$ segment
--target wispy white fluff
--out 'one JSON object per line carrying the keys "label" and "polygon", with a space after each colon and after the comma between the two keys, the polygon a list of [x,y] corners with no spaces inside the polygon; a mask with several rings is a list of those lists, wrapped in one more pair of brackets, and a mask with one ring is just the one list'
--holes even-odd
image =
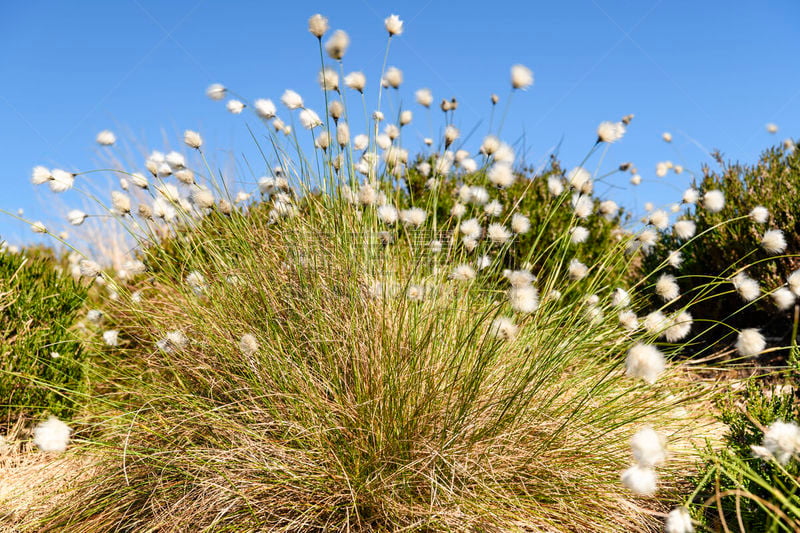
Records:
{"label": "wispy white fluff", "polygon": [[506,227],[501,224],[497,223],[491,223],[487,228],[487,236],[492,243],[497,244],[503,244],[507,242],[511,237],[511,233]]}
{"label": "wispy white fluff", "polygon": [[221,84],[216,83],[209,86],[206,91],[206,95],[213,100],[217,100],[218,101],[224,99],[227,91],[225,87]]}
{"label": "wispy white fluff", "polygon": [[102,335],[104,343],[109,346],[117,346],[118,342],[119,330],[107,330]]}
{"label": "wispy white fluff", "polygon": [[682,197],[682,201],[687,204],[696,204],[699,199],[699,193],[695,188],[690,188],[685,190]]}
{"label": "wispy white fluff", "polygon": [[621,122],[615,122],[605,121],[600,124],[597,129],[597,133],[598,141],[601,142],[613,143],[622,138],[626,130],[625,125]]}
{"label": "wispy white fluff", "polygon": [[685,240],[692,238],[695,234],[696,230],[696,225],[694,221],[688,220],[680,220],[675,222],[673,229],[674,234],[680,239]]}
{"label": "wispy white fluff", "polygon": [[499,163],[492,166],[487,173],[488,180],[497,187],[504,188],[511,186],[515,181],[516,178],[510,165]]}
{"label": "wispy white fluff", "polygon": [[511,287],[508,292],[508,296],[511,307],[514,311],[522,313],[532,313],[538,308],[539,300],[538,292],[537,288],[531,285],[523,285],[525,286]]}
{"label": "wispy white fluff", "polygon": [[394,206],[390,205],[380,206],[377,210],[377,214],[380,219],[385,223],[389,225],[395,224],[399,217],[399,212]]}
{"label": "wispy white fluff", "polygon": [[425,107],[430,107],[433,101],[433,97],[432,93],[430,89],[424,88],[420,88],[415,93],[415,98],[417,102]]}
{"label": "wispy white fluff", "polygon": [[667,212],[663,210],[659,209],[654,211],[649,215],[648,220],[650,224],[659,229],[666,229],[669,224],[669,216]]}
{"label": "wispy white fluff", "polygon": [[639,325],[638,318],[634,312],[629,310],[624,310],[619,313],[618,318],[621,325],[626,329],[632,331],[638,329]]}
{"label": "wispy white fluff", "polygon": [[291,109],[295,109],[302,108],[304,104],[302,97],[296,92],[292,90],[288,89],[284,91],[281,97],[281,101],[287,108]]}
{"label": "wispy white fluff", "polygon": [[655,283],[655,291],[659,297],[660,297],[665,301],[670,301],[676,299],[679,295],[679,287],[675,277],[670,274],[662,274]]}
{"label": "wispy white fluff", "polygon": [[611,298],[611,303],[613,307],[625,307],[629,306],[631,301],[629,292],[624,289],[620,288],[616,288],[612,293]]}
{"label": "wispy white fluff", "polygon": [[116,143],[116,136],[112,131],[108,130],[102,130],[97,134],[96,141],[99,145],[106,146],[110,146]]}
{"label": "wispy white fluff", "polygon": [[685,338],[690,333],[693,322],[691,314],[685,311],[682,311],[669,319],[669,326],[663,330],[662,334],[668,342],[673,343],[677,342]]}
{"label": "wispy white fluff", "polygon": [[775,421],[767,429],[765,433],[762,445],[780,464],[786,465],[794,455],[800,454],[800,427],[794,422]]}
{"label": "wispy white fluff", "polygon": [[516,213],[512,216],[511,223],[511,227],[514,232],[518,234],[525,234],[529,231],[531,226],[529,218],[524,215],[520,213]]}
{"label": "wispy white fluff", "polygon": [[725,204],[725,200],[723,192],[719,190],[710,190],[705,193],[703,197],[703,206],[709,211],[713,213],[719,212],[723,209]]}
{"label": "wispy white fluff", "polygon": [[403,82],[403,74],[401,70],[395,67],[389,67],[384,74],[383,80],[386,86],[398,89]]}
{"label": "wispy white fluff", "polygon": [[776,306],[779,310],[788,310],[794,305],[796,297],[794,293],[789,288],[781,287],[774,291],[771,296]]}
{"label": "wispy white fluff", "polygon": [[582,226],[577,226],[570,229],[570,239],[573,244],[579,244],[584,243],[588,239],[589,235],[589,230]]}
{"label": "wispy white fluff", "polygon": [[503,205],[497,200],[493,200],[484,206],[484,211],[488,216],[493,217],[497,217],[501,215],[503,211]]}
{"label": "wispy white fluff", "polygon": [[304,109],[300,112],[299,117],[300,121],[304,128],[308,129],[312,129],[322,125],[322,121],[315,111],[308,109]]}
{"label": "wispy white fluff", "polygon": [[651,427],[647,426],[636,432],[631,439],[630,443],[633,456],[635,461],[641,466],[648,467],[652,467],[663,464],[666,459],[666,439]]}
{"label": "wispy white fluff", "polygon": [[554,196],[560,196],[564,190],[564,186],[562,180],[559,178],[554,176],[550,176],[547,183],[549,192]]}
{"label": "wispy white fluff", "polygon": [[591,193],[593,186],[591,173],[582,167],[576,167],[567,172],[566,176],[567,182],[579,192],[586,194]]}
{"label": "wispy white fluff", "polygon": [[422,225],[425,221],[427,217],[427,213],[421,208],[417,207],[407,209],[400,211],[400,219],[404,224],[409,225],[414,227],[418,227]]}
{"label": "wispy white fluff", "polygon": [[457,281],[468,281],[473,280],[476,276],[476,272],[471,266],[464,264],[455,267],[451,273],[450,278]]}
{"label": "wispy white fluff", "polygon": [[668,515],[664,525],[665,533],[694,533],[695,529],[692,523],[691,517],[688,511],[685,507],[676,507],[668,513]]}
{"label": "wispy white fluff", "polygon": [[761,224],[766,223],[769,217],[769,212],[766,207],[760,206],[756,206],[750,211],[749,216],[756,222]]}
{"label": "wispy white fluff", "polygon": [[320,14],[315,14],[310,17],[308,23],[308,29],[311,34],[318,38],[320,38],[328,31],[329,27],[327,18]]}
{"label": "wispy white fluff", "polygon": [[626,375],[630,377],[642,379],[649,384],[654,384],[664,370],[666,365],[665,359],[662,353],[654,346],[637,342],[628,352],[626,359]]}
{"label": "wispy white fluff", "polygon": [[88,215],[84,212],[80,210],[75,209],[68,212],[67,217],[68,222],[72,225],[76,226],[80,225],[84,222]]}
{"label": "wispy white fluff", "polygon": [[233,114],[241,114],[245,106],[243,102],[235,99],[231,99],[226,103],[226,107],[229,112]]}
{"label": "wispy white fluff", "polygon": [[588,267],[584,264],[578,260],[573,258],[570,261],[568,265],[568,275],[571,280],[579,280],[584,278],[588,273]]}
{"label": "wispy white fluff", "polygon": [[325,42],[325,50],[332,59],[341,60],[344,56],[350,43],[349,35],[344,30],[336,30],[329,39]]}
{"label": "wispy white fluff", "polygon": [[796,296],[800,296],[800,270],[794,270],[787,278],[787,283],[789,288]]}
{"label": "wispy white fluff", "polygon": [[740,272],[734,276],[731,280],[736,290],[742,299],[747,302],[753,301],[760,296],[760,287],[758,282],[750,277],[744,272]]}
{"label": "wispy white fluff", "polygon": [[657,488],[657,476],[655,472],[652,468],[635,465],[621,473],[621,481],[624,486],[638,496],[649,497],[655,495]]}
{"label": "wispy white fluff", "polygon": [[593,201],[591,197],[583,194],[576,194],[572,197],[572,203],[574,211],[576,217],[584,219],[589,217],[593,211],[594,205]]}
{"label": "wispy white fluff", "polygon": [[666,260],[668,264],[675,268],[679,268],[683,261],[682,251],[678,250],[673,250],[668,253]]}
{"label": "wispy white fluff", "polygon": [[761,243],[762,248],[768,253],[772,255],[782,254],[786,250],[787,244],[783,232],[777,229],[773,229],[765,232],[762,238]]}
{"label": "wispy white fluff", "polygon": [[740,331],[735,346],[738,353],[743,356],[756,356],[766,348],[766,341],[757,328],[748,328]]}
{"label": "wispy white fluff", "polygon": [[258,342],[255,336],[249,333],[243,335],[240,339],[238,346],[241,353],[247,356],[251,356],[257,352],[259,348]]}
{"label": "wispy white fluff", "polygon": [[33,430],[33,442],[41,451],[48,452],[63,453],[67,448],[72,430],[68,425],[54,416],[50,416],[47,420],[37,425]]}
{"label": "wispy white fluff", "polygon": [[390,36],[398,35],[402,34],[403,30],[403,22],[398,15],[392,14],[384,20],[384,24],[386,29]]}
{"label": "wispy white fluff", "polygon": [[48,184],[51,190],[56,193],[64,192],[73,187],[75,175],[69,172],[59,169],[53,169],[51,172],[51,178]]}
{"label": "wispy white fluff", "polygon": [[516,338],[519,330],[518,326],[514,324],[511,318],[507,317],[497,317],[492,323],[489,330],[490,334],[496,338],[502,340],[512,340]]}
{"label": "wispy white fluff", "polygon": [[520,89],[524,90],[531,86],[534,82],[533,72],[527,67],[520,64],[516,64],[511,67],[511,84],[514,89]]}

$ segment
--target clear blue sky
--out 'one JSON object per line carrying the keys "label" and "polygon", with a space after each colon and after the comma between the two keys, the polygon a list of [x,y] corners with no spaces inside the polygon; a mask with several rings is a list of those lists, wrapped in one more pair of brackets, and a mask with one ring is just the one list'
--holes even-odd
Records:
{"label": "clear blue sky", "polygon": [[[764,147],[800,133],[800,2],[790,0],[757,2],[706,0],[601,0],[489,2],[406,1],[402,2],[241,2],[124,0],[72,2],[35,1],[3,3],[0,27],[0,208],[16,211],[20,207],[30,219],[50,221],[58,215],[45,188],[37,192],[29,180],[33,165],[85,170],[98,167],[97,131],[108,128],[151,149],[182,148],[180,133],[187,128],[199,130],[218,153],[254,151],[244,123],[256,123],[250,115],[233,116],[203,94],[207,85],[218,81],[251,98],[268,97],[276,101],[285,88],[297,89],[317,111],[324,106],[316,82],[319,60],[315,39],[306,31],[306,20],[315,11],[329,16],[332,27],[346,29],[353,40],[345,61],[345,70],[364,70],[373,89],[379,75],[386,38],[382,19],[395,12],[405,20],[405,33],[393,41],[389,63],[404,70],[403,102],[415,112],[414,135],[429,136],[427,117],[413,101],[413,90],[427,85],[438,99],[455,95],[461,102],[455,121],[465,133],[481,120],[480,132],[467,147],[474,150],[487,125],[490,93],[496,92],[506,100],[510,64],[523,63],[535,71],[536,83],[528,92],[516,95],[504,131],[506,140],[515,140],[525,131],[528,161],[537,162],[563,138],[561,156],[567,166],[576,165],[593,142],[596,124],[632,113],[637,115],[623,142],[610,148],[605,168],[629,160],[636,163],[646,183],[617,193],[630,206],[676,199],[689,178],[672,175],[655,184],[655,162],[668,159],[694,169],[710,161],[704,149],[720,148],[729,158],[752,161]],[[0,215],[0,236],[17,243],[34,238],[27,227]],[[671,131],[676,139],[671,146],[660,141],[662,131]],[[770,121],[781,126],[774,137],[763,128]],[[441,112],[433,114],[437,129],[441,123]]]}

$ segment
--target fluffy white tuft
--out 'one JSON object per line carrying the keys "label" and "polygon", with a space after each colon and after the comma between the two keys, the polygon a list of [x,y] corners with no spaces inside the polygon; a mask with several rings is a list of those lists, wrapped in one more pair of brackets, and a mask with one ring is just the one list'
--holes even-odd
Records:
{"label": "fluffy white tuft", "polygon": [[626,359],[626,375],[630,377],[642,379],[649,384],[653,384],[664,370],[666,365],[664,355],[654,346],[641,343],[636,343],[628,352]]}
{"label": "fluffy white tuft", "polygon": [[742,329],[738,336],[735,347],[738,353],[743,356],[753,356],[757,355],[764,350],[766,346],[766,342],[763,336],[758,329],[752,328]]}
{"label": "fluffy white tuft", "polygon": [[630,490],[635,494],[639,496],[649,497],[654,495],[657,490],[657,477],[655,472],[652,468],[635,465],[625,470],[621,475],[621,481],[624,487]]}
{"label": "fluffy white tuft", "polygon": [[66,450],[72,430],[69,426],[54,416],[50,416],[47,420],[37,425],[33,430],[33,443],[41,450],[45,452],[54,452],[61,453]]}

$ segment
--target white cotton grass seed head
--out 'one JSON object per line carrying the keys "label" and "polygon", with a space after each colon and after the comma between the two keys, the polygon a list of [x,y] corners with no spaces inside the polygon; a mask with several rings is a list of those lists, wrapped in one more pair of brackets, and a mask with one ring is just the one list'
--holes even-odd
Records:
{"label": "white cotton grass seed head", "polygon": [[245,107],[244,103],[236,99],[230,99],[226,104],[226,108],[230,113],[235,114],[241,114]]}
{"label": "white cotton grass seed head", "polygon": [[781,465],[786,465],[794,455],[800,454],[800,427],[794,422],[775,421],[767,429],[765,433],[762,445]]}
{"label": "white cotton grass seed head", "polygon": [[571,280],[576,281],[580,280],[586,277],[588,273],[588,267],[583,263],[577,259],[574,258],[569,261],[568,267],[568,275]]}
{"label": "white cotton grass seed head", "polygon": [[699,191],[693,188],[689,188],[684,191],[682,198],[682,202],[689,204],[696,204],[698,201],[700,196]]}
{"label": "white cotton grass seed head", "polygon": [[68,222],[72,225],[78,226],[82,224],[88,216],[85,212],[77,209],[74,209],[68,212],[67,217]]}
{"label": "white cotton grass seed head", "polygon": [[503,205],[497,200],[493,200],[484,206],[484,211],[488,216],[493,217],[498,217],[502,214],[503,210]]}
{"label": "white cotton grass seed head", "polygon": [[316,112],[310,109],[302,109],[299,115],[299,118],[301,123],[304,128],[309,130],[322,125],[322,121]]}
{"label": "white cotton grass seed head", "polygon": [[344,81],[345,86],[349,88],[357,91],[363,93],[366,86],[366,77],[363,72],[358,71],[354,71],[345,76]]}
{"label": "white cotton grass seed head", "polygon": [[399,217],[399,213],[397,209],[393,206],[388,204],[381,206],[377,209],[377,214],[380,220],[384,223],[388,225],[393,225],[398,221]]}
{"label": "white cotton grass seed head", "polygon": [[422,88],[415,91],[415,96],[416,102],[425,107],[430,107],[433,101],[433,96],[431,90],[427,88]]}
{"label": "white cotton grass seed head", "polygon": [[508,297],[511,308],[515,311],[521,313],[533,313],[538,308],[539,300],[538,289],[532,285],[517,286],[519,287],[512,286],[508,291]]}
{"label": "white cotton grass seed head", "polygon": [[607,218],[605,219],[611,220],[616,217],[619,211],[619,206],[615,201],[611,200],[605,200],[600,203],[598,207],[598,212]]}
{"label": "white cotton grass seed head", "polygon": [[633,331],[639,328],[639,323],[637,315],[632,311],[628,310],[624,310],[618,314],[618,318],[620,323],[624,328],[628,330]]}
{"label": "white cotton grass seed head", "polygon": [[392,14],[384,20],[384,25],[386,29],[390,36],[401,35],[403,31],[403,22],[398,15]]}
{"label": "white cotton grass seed head", "polygon": [[694,533],[695,530],[692,521],[691,517],[688,511],[684,506],[673,508],[668,514],[664,526],[665,533]]}
{"label": "white cotton grass seed head", "polygon": [[620,288],[616,288],[612,293],[611,298],[611,303],[613,307],[628,307],[631,302],[630,294],[624,289]]}
{"label": "white cotton grass seed head", "polygon": [[491,183],[499,188],[506,188],[514,184],[516,178],[512,168],[510,165],[502,163],[497,163],[492,166],[487,173],[487,177],[490,183]]}
{"label": "white cotton grass seed head", "polygon": [[651,212],[648,218],[648,222],[658,229],[666,229],[669,224],[669,216],[667,212],[663,210],[659,209]]}
{"label": "white cotton grass seed head", "polygon": [[476,272],[470,265],[462,264],[455,267],[451,273],[450,278],[457,281],[470,281],[476,278]]}
{"label": "white cotton grass seed head", "polygon": [[516,64],[511,67],[510,73],[511,77],[511,84],[513,89],[518,89],[525,90],[534,83],[534,76],[532,70],[525,66],[520,64]]}
{"label": "white cotton grass seed head", "polygon": [[591,215],[594,208],[594,202],[590,196],[583,194],[577,194],[573,196],[572,201],[575,216],[581,219],[586,219]]}
{"label": "white cotton grass seed head", "polygon": [[515,233],[520,234],[526,234],[530,230],[531,226],[530,221],[528,217],[520,213],[516,213],[512,215],[511,222],[511,228]]}
{"label": "white cotton grass seed head", "polygon": [[771,295],[774,303],[779,310],[784,311],[790,309],[795,303],[796,296],[789,288],[781,287],[774,291]]}
{"label": "white cotton grass seed head", "polygon": [[740,272],[734,276],[731,280],[736,290],[742,299],[746,302],[752,301],[759,297],[761,292],[759,283],[755,280],[751,278],[744,272]]}
{"label": "white cotton grass seed head", "polygon": [[683,261],[682,251],[678,250],[671,250],[667,255],[666,261],[671,267],[675,268],[679,268]]}
{"label": "white cotton grass seed head", "polygon": [[33,442],[40,450],[44,452],[63,453],[67,448],[72,430],[68,425],[54,416],[50,416],[47,420],[40,423],[32,430]]}
{"label": "white cotton grass seed head", "polygon": [[57,193],[65,192],[73,187],[75,175],[72,173],[59,169],[53,169],[51,172],[51,178],[48,184],[51,191]]}
{"label": "white cotton grass seed head", "polygon": [[703,206],[710,212],[715,213],[721,211],[725,205],[725,200],[723,192],[719,190],[708,190],[703,196]]}
{"label": "white cotton grass seed head", "polygon": [[257,352],[259,348],[258,342],[255,336],[252,334],[246,333],[240,338],[238,346],[241,353],[246,356],[251,356]]}
{"label": "white cotton grass seed head", "polygon": [[621,474],[621,481],[623,486],[638,496],[649,497],[655,495],[657,488],[657,476],[655,470],[648,467],[637,465],[633,465]]}
{"label": "white cotton grass seed head", "polygon": [[669,325],[662,333],[667,342],[674,343],[684,339],[690,332],[692,327],[693,321],[691,314],[686,311],[682,311],[669,319]]}
{"label": "white cotton grass seed head", "polygon": [[110,146],[116,143],[116,136],[112,131],[108,130],[103,130],[98,133],[96,137],[96,141],[99,145],[104,146]]}
{"label": "white cotton grass seed head", "polygon": [[309,18],[308,23],[308,31],[313,35],[319,39],[327,32],[329,28],[328,19],[320,14],[314,14]]}
{"label": "white cotton grass seed head", "polygon": [[218,101],[224,99],[226,94],[227,90],[223,85],[218,83],[214,83],[206,89],[206,94],[210,99]]}
{"label": "white cotton grass seed head", "polygon": [[40,185],[47,182],[52,179],[51,171],[47,168],[40,165],[33,168],[31,178],[31,182],[35,185]]}
{"label": "white cotton grass seed head", "polygon": [[425,221],[427,217],[427,214],[424,209],[417,207],[407,209],[400,211],[400,220],[406,225],[414,227],[420,227]]}
{"label": "white cotton grass seed head", "polygon": [[199,133],[195,131],[191,130],[185,130],[184,135],[184,143],[188,146],[195,149],[199,149],[202,145],[202,139]]}
{"label": "white cotton grass seed head", "polygon": [[676,221],[673,227],[673,232],[678,239],[687,240],[691,238],[695,235],[696,229],[696,222],[689,220],[680,220]]}
{"label": "white cotton grass seed head", "polygon": [[284,91],[281,97],[281,101],[287,108],[292,109],[297,109],[302,108],[304,104],[303,99],[296,91],[289,89]]}
{"label": "white cotton grass seed head", "polygon": [[101,268],[99,264],[93,261],[86,259],[82,259],[78,264],[80,270],[80,274],[82,277],[93,278],[97,277],[101,272]]}
{"label": "white cotton grass seed head", "polygon": [[783,232],[777,229],[773,229],[765,232],[761,240],[761,246],[768,254],[773,255],[781,254],[786,250],[787,244]]}
{"label": "white cotton grass seed head", "polygon": [[642,181],[642,177],[638,174],[634,174],[630,179],[630,183],[635,186],[640,185]]}
{"label": "white cotton grass seed head", "polygon": [[123,215],[129,214],[131,210],[131,201],[130,197],[123,193],[118,191],[112,191],[111,196],[112,206],[113,210],[116,214]]}
{"label": "white cotton grass seed head", "polygon": [[119,330],[109,330],[104,332],[102,336],[104,343],[108,346],[117,346],[118,342]]}
{"label": "white cotton grass seed head", "polygon": [[662,132],[662,138],[665,142],[670,143],[672,140],[672,134],[668,132],[664,132],[663,134]]}
{"label": "white cotton grass seed head", "polygon": [[386,69],[386,72],[383,76],[383,81],[386,87],[390,87],[394,89],[399,89],[403,82],[403,71],[396,67],[390,67]]}
{"label": "white cotton grass seed head", "polygon": [[488,156],[493,154],[500,148],[501,144],[500,139],[493,135],[489,135],[485,137],[481,145],[480,152]]}
{"label": "white cotton grass seed head", "polygon": [[325,49],[331,59],[341,60],[344,56],[350,43],[349,35],[344,30],[336,30],[326,42],[325,45]]}
{"label": "white cotton grass seed head", "polygon": [[565,176],[570,185],[579,192],[587,194],[591,193],[593,186],[591,173],[582,167],[576,167],[567,172],[566,176]]}
{"label": "white cotton grass seed head", "polygon": [[768,209],[762,206],[756,206],[751,210],[749,214],[750,218],[756,222],[756,223],[763,224],[767,222],[769,217],[769,213]]}
{"label": "white cotton grass seed head", "polygon": [[641,379],[650,385],[654,384],[665,369],[666,365],[664,355],[655,346],[642,343],[636,343],[628,352],[626,359],[626,376],[634,378]]}
{"label": "white cotton grass seed head", "polygon": [[787,283],[789,288],[795,295],[800,297],[800,270],[794,270],[787,278]]}
{"label": "white cotton grass seed head", "polygon": [[776,124],[772,123],[768,123],[765,127],[766,131],[771,134],[774,134],[778,132],[779,128]]}
{"label": "white cotton grass seed head", "polygon": [[254,103],[254,107],[257,115],[264,119],[270,119],[275,117],[277,112],[276,106],[271,99],[257,99]]}
{"label": "white cotton grass seed head", "polygon": [[505,226],[499,223],[493,223],[488,225],[487,230],[487,238],[494,244],[504,244],[511,238],[512,234]]}
{"label": "white cotton grass seed head", "polygon": [[639,466],[650,467],[654,467],[663,464],[666,459],[666,439],[651,427],[647,426],[637,431],[631,439],[630,443],[631,449],[634,459]]}
{"label": "white cotton grass seed head", "polygon": [[679,287],[675,277],[670,274],[662,274],[655,283],[655,292],[660,298],[666,302],[669,302],[679,297]]}
{"label": "white cotton grass seed head", "polygon": [[621,122],[604,121],[597,127],[597,138],[598,142],[612,143],[621,139],[624,135],[626,131],[625,125]]}
{"label": "white cotton grass seed head", "polygon": [[766,341],[757,328],[745,328],[739,332],[735,346],[737,353],[743,356],[748,357],[756,356],[766,348]]}
{"label": "white cotton grass seed head", "polygon": [[564,189],[563,183],[561,179],[555,176],[548,177],[548,182],[547,184],[549,192],[554,196],[559,196],[563,193]]}
{"label": "white cotton grass seed head", "polygon": [[510,283],[512,287],[523,287],[531,285],[536,279],[530,271],[526,269],[521,269],[512,271],[510,270],[504,272],[504,275]]}
{"label": "white cotton grass seed head", "polygon": [[589,230],[582,226],[577,226],[570,229],[570,239],[573,244],[580,244],[586,242],[589,236]]}
{"label": "white cotton grass seed head", "polygon": [[497,317],[492,323],[489,329],[490,334],[497,339],[502,340],[510,341],[515,339],[519,331],[519,327],[515,325],[512,319],[508,317]]}

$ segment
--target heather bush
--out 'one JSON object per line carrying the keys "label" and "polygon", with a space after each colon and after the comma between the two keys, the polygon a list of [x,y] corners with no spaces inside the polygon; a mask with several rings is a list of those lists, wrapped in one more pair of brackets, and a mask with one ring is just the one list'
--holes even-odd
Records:
{"label": "heather bush", "polygon": [[80,310],[86,298],[86,288],[61,272],[60,267],[52,255],[45,250],[35,249],[21,253],[0,252],[0,402],[0,424],[7,427],[21,417],[32,417],[45,411],[61,417],[69,417],[74,411],[76,400],[74,396],[82,387],[86,354],[74,330]]}

